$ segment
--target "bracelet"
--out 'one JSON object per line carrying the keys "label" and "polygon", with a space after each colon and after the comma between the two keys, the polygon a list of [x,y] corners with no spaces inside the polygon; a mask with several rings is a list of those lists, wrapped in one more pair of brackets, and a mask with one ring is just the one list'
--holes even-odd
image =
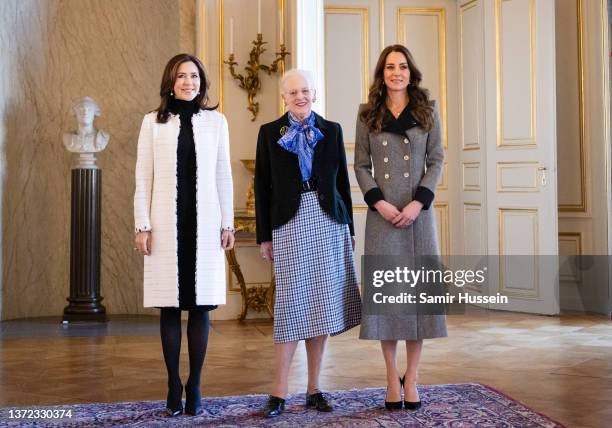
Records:
{"label": "bracelet", "polygon": [[230,232],[233,234],[235,234],[235,229],[232,227],[225,227],[221,229],[221,232],[225,231],[229,231]]}

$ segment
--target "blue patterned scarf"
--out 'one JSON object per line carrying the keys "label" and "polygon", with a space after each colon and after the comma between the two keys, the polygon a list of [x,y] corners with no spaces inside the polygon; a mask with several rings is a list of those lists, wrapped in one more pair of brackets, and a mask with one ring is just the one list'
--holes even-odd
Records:
{"label": "blue patterned scarf", "polygon": [[314,153],[314,149],[318,141],[324,138],[320,130],[314,126],[315,120],[315,115],[313,111],[303,124],[289,111],[288,115],[290,126],[286,133],[278,140],[278,144],[287,151],[298,155],[299,165],[303,181],[310,180],[312,173],[312,164]]}

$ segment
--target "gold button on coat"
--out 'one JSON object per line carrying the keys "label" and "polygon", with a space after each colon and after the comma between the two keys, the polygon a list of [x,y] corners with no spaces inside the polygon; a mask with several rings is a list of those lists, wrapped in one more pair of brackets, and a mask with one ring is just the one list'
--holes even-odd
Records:
{"label": "gold button on coat", "polygon": [[408,155],[405,155],[404,158],[404,160],[409,160],[410,159]]}
{"label": "gold button on coat", "polygon": [[407,172],[405,172],[404,175],[404,177],[409,177],[409,173]]}
{"label": "gold button on coat", "polygon": [[386,146],[387,145],[387,141],[386,140],[382,142],[383,146]]}
{"label": "gold button on coat", "polygon": [[386,164],[388,161],[388,157],[386,157],[383,159]]}
{"label": "gold button on coat", "polygon": [[385,179],[389,179],[389,174],[385,174],[384,177]]}
{"label": "gold button on coat", "polygon": [[405,145],[406,144],[410,143],[409,142],[409,141],[406,137],[404,140]]}

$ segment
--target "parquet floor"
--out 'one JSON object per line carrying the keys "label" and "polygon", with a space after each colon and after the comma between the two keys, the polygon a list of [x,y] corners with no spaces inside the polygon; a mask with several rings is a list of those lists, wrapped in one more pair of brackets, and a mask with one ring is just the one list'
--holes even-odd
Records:
{"label": "parquet floor", "polygon": [[[449,316],[449,338],[426,341],[420,371],[420,383],[432,384],[470,382],[486,383],[537,410],[571,427],[612,427],[612,323],[604,317],[584,316],[551,317],[490,312],[485,314]],[[58,328],[55,320],[15,321],[0,323],[0,406],[41,405],[69,403],[150,400],[165,399],[165,374],[155,317],[117,317],[102,331],[91,330],[88,337],[68,337],[52,332]],[[233,321],[215,321],[212,328],[203,379],[203,394],[209,396],[268,393],[273,377],[272,324],[265,321],[251,321],[243,324]],[[322,375],[322,387],[327,390],[382,386],[386,380],[379,342],[358,340],[358,328],[329,340]],[[306,386],[306,359],[304,347],[300,345],[292,367],[290,393],[302,393]],[[180,366],[184,377],[189,373],[185,336]],[[53,328],[48,334],[40,325]]]}

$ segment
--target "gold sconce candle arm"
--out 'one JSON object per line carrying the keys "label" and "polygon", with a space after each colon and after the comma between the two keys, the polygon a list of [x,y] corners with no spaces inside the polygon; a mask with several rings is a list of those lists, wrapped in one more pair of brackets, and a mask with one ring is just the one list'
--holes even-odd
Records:
{"label": "gold sconce candle arm", "polygon": [[279,72],[280,70],[279,64],[284,64],[286,55],[289,55],[284,44],[280,44],[280,52],[275,52],[276,58],[269,67],[264,65],[260,67],[266,71],[269,75]]}
{"label": "gold sconce candle arm", "polygon": [[228,64],[230,72],[233,78],[239,81],[240,83],[240,87],[244,89],[245,87],[245,81],[243,76],[235,72],[235,67],[238,63],[234,61],[235,57],[233,53],[230,53],[228,60],[229,61],[224,61],[225,64]]}

